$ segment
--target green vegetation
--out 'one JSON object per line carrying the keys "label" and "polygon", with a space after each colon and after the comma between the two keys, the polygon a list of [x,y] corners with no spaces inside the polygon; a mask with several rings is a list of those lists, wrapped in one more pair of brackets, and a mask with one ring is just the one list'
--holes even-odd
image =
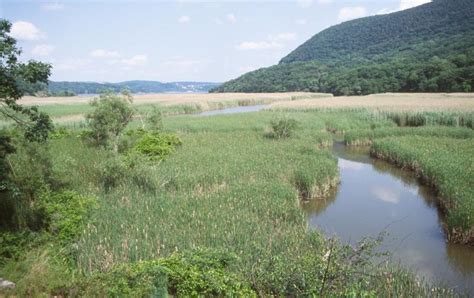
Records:
{"label": "green vegetation", "polygon": [[441,137],[447,137],[461,139],[474,139],[474,132],[472,129],[464,128],[458,128],[438,126],[428,126],[426,127],[391,127],[369,130],[351,130],[344,134],[344,140],[347,145],[355,146],[366,145],[371,145],[374,140],[379,138],[388,137],[411,136]]}
{"label": "green vegetation", "polygon": [[426,182],[437,189],[439,193],[440,202],[447,214],[447,230],[450,240],[473,244],[474,238],[474,190],[471,184],[474,180],[474,139],[470,138],[463,140],[448,138],[408,136],[399,138],[375,140],[372,146],[372,154],[377,157],[391,161],[402,167],[410,168],[414,171]]}
{"label": "green vegetation", "polygon": [[474,55],[473,24],[469,20],[474,18],[474,3],[468,0],[437,0],[422,6],[399,12],[354,20],[331,27],[317,34],[281,60],[280,64],[251,72],[214,88],[210,92],[268,92],[307,91],[331,93],[335,95],[359,95],[388,92],[469,92],[474,90]]}
{"label": "green vegetation", "polygon": [[281,118],[272,120],[270,124],[270,130],[266,135],[267,137],[280,139],[281,138],[287,138],[291,136],[294,132],[298,125],[298,122],[294,119],[290,118],[287,114]]}
{"label": "green vegetation", "polygon": [[[412,275],[387,265],[376,267],[370,262],[376,242],[365,241],[358,247],[344,246],[317,233],[307,231],[305,215],[299,207],[298,200],[325,196],[330,187],[338,183],[337,163],[327,149],[318,149],[320,144],[332,139],[325,129],[327,120],[363,117],[362,113],[312,112],[292,112],[289,118],[298,119],[299,124],[290,137],[279,139],[265,139],[263,132],[270,121],[284,116],[274,112],[262,112],[254,114],[208,117],[165,117],[163,121],[164,133],[178,132],[183,144],[159,164],[152,160],[131,158],[126,149],[117,155],[102,147],[91,147],[79,139],[80,130],[59,129],[56,137],[48,142],[51,152],[53,177],[61,177],[62,184],[75,193],[58,192],[45,201],[56,203],[47,210],[63,210],[62,203],[77,200],[71,207],[91,206],[87,216],[81,216],[80,235],[57,246],[50,244],[56,241],[49,238],[28,244],[11,240],[20,254],[14,258],[6,258],[6,265],[0,269],[1,276],[17,282],[17,295],[37,295],[44,293],[59,295],[86,295],[99,292],[107,296],[127,295],[131,293],[189,295],[271,295],[296,296],[319,295],[382,295],[386,294],[427,295],[433,291],[441,295],[449,295],[453,293],[439,288],[432,289],[416,281]],[[75,231],[57,228],[71,226],[60,220],[44,232],[66,231],[65,235],[76,235]],[[131,138],[132,145],[141,137],[134,130],[124,134],[123,139]],[[83,205],[80,198],[95,198],[92,205]],[[65,219],[61,214],[47,218]],[[370,128],[371,123],[367,122],[365,128]],[[66,208],[63,215],[70,213]]]}

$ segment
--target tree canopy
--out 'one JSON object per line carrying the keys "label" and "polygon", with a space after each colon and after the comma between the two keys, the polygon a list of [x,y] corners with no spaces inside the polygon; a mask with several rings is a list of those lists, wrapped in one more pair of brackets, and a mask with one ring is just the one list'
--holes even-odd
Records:
{"label": "tree canopy", "polygon": [[30,141],[43,141],[48,137],[48,132],[52,130],[52,123],[47,114],[38,111],[37,107],[23,107],[16,102],[23,96],[25,91],[24,86],[28,86],[29,84],[46,83],[51,72],[51,65],[31,60],[26,63],[19,62],[18,58],[22,51],[16,46],[16,40],[9,35],[11,28],[11,22],[0,18],[0,114],[6,118],[12,120],[21,125],[25,132],[25,138]]}

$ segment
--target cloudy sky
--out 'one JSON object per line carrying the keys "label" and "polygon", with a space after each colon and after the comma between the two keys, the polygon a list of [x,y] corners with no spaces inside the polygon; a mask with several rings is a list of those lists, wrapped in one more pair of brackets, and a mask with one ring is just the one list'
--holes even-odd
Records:
{"label": "cloudy sky", "polygon": [[430,0],[342,0],[284,0],[210,1],[176,0],[162,1],[140,0],[106,0],[98,1],[88,0],[50,1],[0,0],[0,17],[10,20],[13,24],[11,35],[15,37],[23,51],[22,60],[34,59],[50,62],[53,66],[52,80],[117,82],[126,80],[193,81],[208,81],[221,82],[238,76],[248,71],[275,64],[292,50],[318,32],[330,26],[355,18],[401,10],[425,3]]}

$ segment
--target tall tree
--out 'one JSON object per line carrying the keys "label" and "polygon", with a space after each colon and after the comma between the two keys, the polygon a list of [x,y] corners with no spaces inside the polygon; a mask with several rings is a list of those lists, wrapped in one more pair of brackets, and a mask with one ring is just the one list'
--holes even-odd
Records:
{"label": "tall tree", "polygon": [[[18,58],[22,51],[17,47],[15,38],[10,37],[11,23],[4,19],[0,19],[0,114],[22,126],[25,133],[25,138],[29,141],[45,141],[49,133],[53,127],[52,123],[48,115],[39,111],[37,107],[23,107],[16,102],[24,95],[24,86],[29,84],[46,83],[51,72],[51,65],[44,63],[31,60],[26,63],[19,62]],[[0,140],[6,140],[6,138],[0,138]]]}

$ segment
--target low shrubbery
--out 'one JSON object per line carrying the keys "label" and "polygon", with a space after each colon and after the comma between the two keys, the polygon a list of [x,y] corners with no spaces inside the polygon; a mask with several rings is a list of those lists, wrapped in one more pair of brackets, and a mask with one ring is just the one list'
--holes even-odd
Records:
{"label": "low shrubbery", "polygon": [[177,146],[181,145],[182,143],[181,139],[177,135],[168,133],[156,132],[150,132],[148,133],[144,133],[131,150],[132,153],[139,154],[146,156],[149,160],[161,160],[163,159],[175,151]]}
{"label": "low shrubbery", "polygon": [[282,138],[286,138],[290,137],[298,126],[298,122],[294,119],[287,115],[273,120],[270,123],[270,128],[268,132],[266,133],[266,137],[273,138],[281,139]]}

